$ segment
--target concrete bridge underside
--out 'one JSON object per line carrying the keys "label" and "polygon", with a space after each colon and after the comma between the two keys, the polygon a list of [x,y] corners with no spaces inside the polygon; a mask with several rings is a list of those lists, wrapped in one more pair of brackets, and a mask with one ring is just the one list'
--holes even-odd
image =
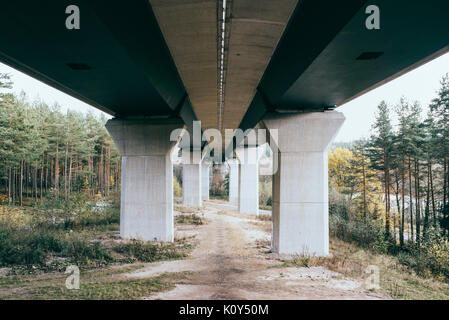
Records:
{"label": "concrete bridge underside", "polygon": [[[273,176],[273,221],[272,250],[281,253],[328,254],[327,148],[345,119],[334,108],[448,51],[449,47],[449,2],[444,0],[416,1],[403,0],[347,1],[299,0],[133,0],[121,2],[77,0],[80,11],[80,30],[69,30],[65,27],[66,7],[73,3],[65,0],[49,0],[44,3],[13,1],[3,4],[0,14],[0,60],[19,70],[114,116],[106,125],[122,156],[121,236],[129,238],[164,241],[173,241],[172,186],[172,170],[171,153],[177,142],[169,140],[172,130],[182,128],[192,135],[194,121],[201,120],[201,130],[215,129],[224,134],[225,129],[265,128],[276,141],[278,170]],[[238,203],[241,212],[257,214],[258,165],[245,160],[242,154],[252,154],[258,159],[258,145],[235,148],[243,141],[239,137],[222,141],[229,178],[230,201]],[[202,153],[204,144],[199,147],[183,143],[182,147],[201,155],[183,168],[184,204],[199,205],[207,199],[212,165]],[[367,5],[376,5],[380,10],[380,29],[368,30],[365,25]],[[214,172],[223,172],[215,165]]]}

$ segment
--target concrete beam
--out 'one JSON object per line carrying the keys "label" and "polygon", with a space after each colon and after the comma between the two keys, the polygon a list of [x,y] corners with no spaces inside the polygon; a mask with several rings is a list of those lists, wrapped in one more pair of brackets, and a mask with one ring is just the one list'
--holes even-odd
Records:
{"label": "concrete beam", "polygon": [[307,254],[319,256],[329,255],[328,206],[328,163],[327,152],[330,144],[338,132],[345,119],[342,113],[332,111],[328,112],[288,115],[284,114],[268,114],[263,121],[271,135],[277,130],[278,168],[273,177],[273,210],[272,251],[281,254]]}
{"label": "concrete beam", "polygon": [[173,214],[173,166],[171,160],[171,154],[177,141],[170,141],[170,134],[175,129],[183,127],[183,123],[178,120],[153,121],[149,120],[128,120],[112,119],[107,122],[106,127],[119,151],[122,157],[121,196],[120,225],[120,235],[124,238],[151,241],[163,241],[172,242],[174,237]]}

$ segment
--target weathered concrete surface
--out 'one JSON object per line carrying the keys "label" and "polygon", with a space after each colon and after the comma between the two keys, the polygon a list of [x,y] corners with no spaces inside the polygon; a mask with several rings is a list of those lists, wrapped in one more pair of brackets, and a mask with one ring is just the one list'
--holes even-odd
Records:
{"label": "weathered concrete surface", "polygon": [[227,161],[229,168],[229,202],[234,203],[238,203],[239,201],[239,165],[238,160],[234,159],[232,159]]}
{"label": "weathered concrete surface", "polygon": [[273,178],[273,214],[272,251],[283,254],[300,254],[305,253],[320,256],[329,254],[328,207],[328,164],[327,153],[328,147],[337,133],[345,119],[342,113],[331,111],[330,112],[288,115],[270,114],[263,120],[270,133],[277,129],[278,138],[277,145],[279,150],[278,157],[278,169]]}
{"label": "weathered concrete surface", "polygon": [[241,0],[233,1],[230,16],[230,20],[227,25],[228,31],[228,43],[225,94],[223,117],[223,128],[237,128],[254,96],[255,91],[294,9],[297,4],[298,0],[279,0],[275,1],[269,0]]}
{"label": "weathered concrete surface", "polygon": [[202,200],[209,200],[210,182],[210,168],[211,164],[207,162],[203,161],[202,160],[201,168],[202,172],[201,173],[201,190]]}
{"label": "weathered concrete surface", "polygon": [[196,115],[202,122],[202,129],[218,128],[218,121],[217,86],[218,82],[217,55],[217,1],[213,0],[150,0],[150,2],[164,37],[191,101]]}
{"label": "weathered concrete surface", "polygon": [[202,171],[201,164],[182,164],[182,179],[183,205],[194,206],[202,206],[202,186],[201,188],[202,176],[201,178]]}
{"label": "weathered concrete surface", "polygon": [[239,161],[239,209],[240,213],[259,215],[259,197],[258,193],[259,189],[259,174],[258,165],[259,155],[258,147],[251,146],[249,147],[242,147],[236,148],[235,152]]}
{"label": "weathered concrete surface", "polygon": [[174,129],[183,127],[182,123],[177,120],[164,121],[138,120],[126,120],[112,119],[107,122],[106,127],[113,139],[122,156],[121,197],[120,226],[120,235],[124,238],[132,238],[150,241],[173,241],[173,168],[171,160],[171,153],[177,141],[170,141],[170,134]]}

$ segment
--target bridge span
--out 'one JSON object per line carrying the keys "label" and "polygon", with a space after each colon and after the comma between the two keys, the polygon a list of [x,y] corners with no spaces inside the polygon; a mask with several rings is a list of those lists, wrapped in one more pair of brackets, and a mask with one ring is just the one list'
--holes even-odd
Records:
{"label": "bridge span", "polygon": [[[445,0],[412,1],[408,0],[355,0],[335,1],[313,0],[133,0],[126,1],[80,0],[76,4],[79,14],[67,9],[73,4],[69,0],[19,1],[3,2],[0,14],[0,61],[114,116],[106,125],[122,156],[121,237],[173,242],[173,197],[171,153],[177,144],[189,153],[189,161],[183,165],[184,204],[201,206],[203,199],[208,199],[210,165],[226,161],[230,169],[230,201],[236,203],[241,212],[258,214],[258,150],[260,142],[252,143],[243,135],[226,135],[226,130],[264,129],[275,153],[276,170],[273,175],[273,216],[272,251],[280,253],[308,253],[318,255],[328,255],[328,200],[327,149],[344,121],[343,115],[334,109],[340,105],[448,51],[449,47],[449,2]],[[209,154],[211,139],[200,139],[208,132],[224,137]],[[169,139],[177,128],[192,139]],[[199,142],[194,137],[195,121],[201,121]],[[217,157],[218,146],[224,151]]]}

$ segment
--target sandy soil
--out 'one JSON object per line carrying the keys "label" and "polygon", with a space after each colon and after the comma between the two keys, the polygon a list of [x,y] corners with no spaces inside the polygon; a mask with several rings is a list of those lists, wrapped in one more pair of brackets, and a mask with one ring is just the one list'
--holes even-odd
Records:
{"label": "sandy soil", "polygon": [[181,226],[177,228],[177,236],[189,236],[196,234],[196,247],[189,259],[178,261],[172,261],[147,264],[142,268],[122,276],[130,279],[151,277],[167,272],[173,272],[192,271],[191,276],[176,285],[173,290],[159,293],[143,299],[303,299],[383,299],[388,298],[365,290],[359,281],[345,278],[340,274],[321,267],[300,268],[294,267],[273,267],[278,266],[282,263],[269,253],[269,247],[270,235],[267,229],[268,222],[257,221],[248,217],[239,217],[233,212],[224,215],[222,206],[217,206],[209,201],[203,210],[208,221],[207,225],[197,226]]}

